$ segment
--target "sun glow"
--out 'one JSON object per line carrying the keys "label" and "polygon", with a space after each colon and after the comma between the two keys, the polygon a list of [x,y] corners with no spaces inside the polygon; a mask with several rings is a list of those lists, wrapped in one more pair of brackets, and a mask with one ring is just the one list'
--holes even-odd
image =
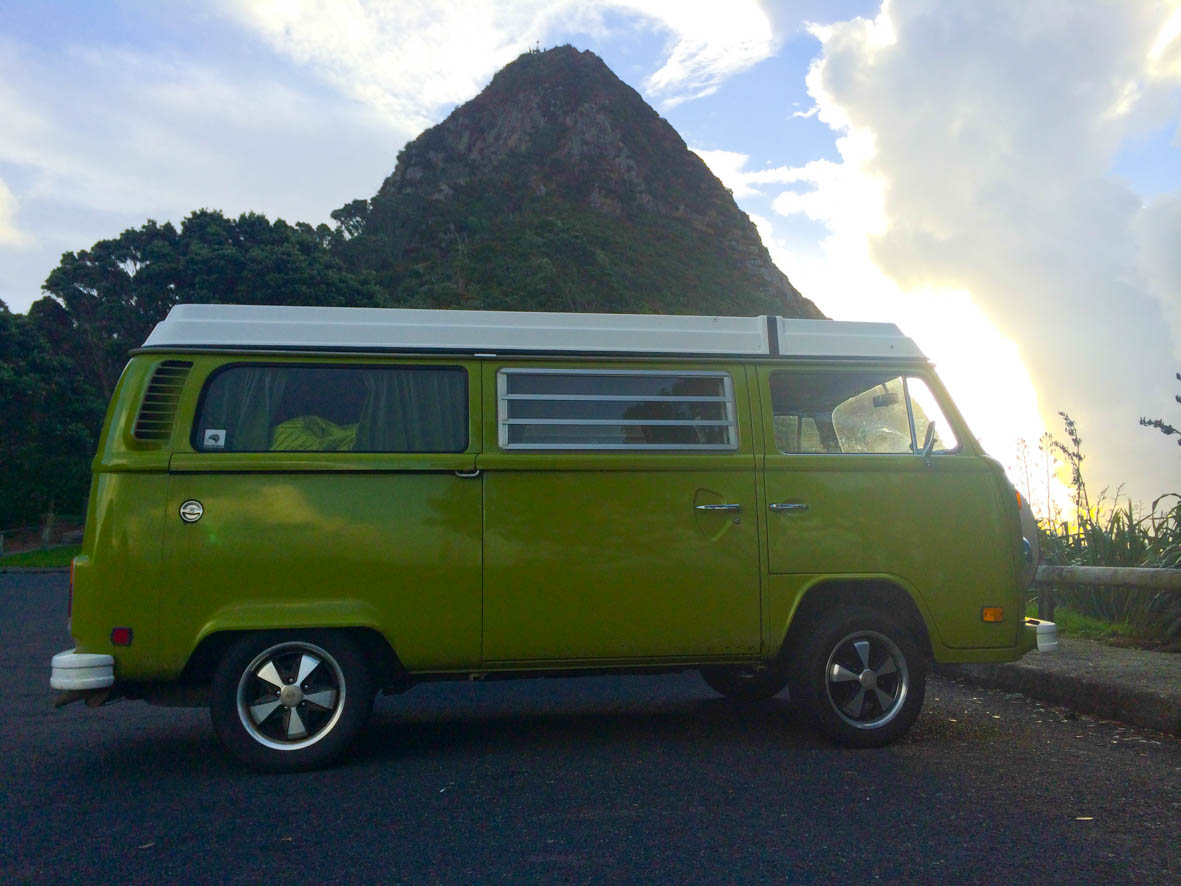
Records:
{"label": "sun glow", "polygon": [[[1016,343],[1005,335],[966,289],[935,286],[905,289],[881,270],[872,258],[873,238],[885,227],[880,179],[861,174],[856,164],[825,162],[786,172],[792,182],[805,182],[815,188],[802,194],[788,191],[774,202],[777,213],[801,213],[828,226],[830,233],[816,250],[797,252],[776,236],[772,221],[759,216],[752,217],[776,264],[790,272],[793,284],[833,319],[895,323],[919,345],[935,367],[970,429],[986,451],[1004,465],[1012,481],[1026,492],[1040,516],[1069,510],[1069,494],[1055,474],[1052,453],[1040,456],[1037,449],[1047,429],[1040,410],[1037,391]],[[728,156],[724,172],[741,166]],[[1030,470],[1030,461],[1037,462],[1038,470]],[[738,187],[750,186],[746,179]]]}

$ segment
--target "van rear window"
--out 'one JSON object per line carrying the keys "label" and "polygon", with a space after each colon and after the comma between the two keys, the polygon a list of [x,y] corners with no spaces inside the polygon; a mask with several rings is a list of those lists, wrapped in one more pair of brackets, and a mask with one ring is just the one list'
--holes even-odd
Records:
{"label": "van rear window", "polygon": [[219,371],[207,382],[192,439],[195,450],[209,452],[315,451],[386,452],[461,452],[467,448],[468,426],[467,372],[461,367],[379,367],[240,364]]}
{"label": "van rear window", "polygon": [[556,449],[581,450],[638,449],[675,450],[734,450],[737,446],[737,428],[732,382],[727,373],[612,370],[552,370],[502,369],[498,374],[499,414],[499,443],[502,449]]}

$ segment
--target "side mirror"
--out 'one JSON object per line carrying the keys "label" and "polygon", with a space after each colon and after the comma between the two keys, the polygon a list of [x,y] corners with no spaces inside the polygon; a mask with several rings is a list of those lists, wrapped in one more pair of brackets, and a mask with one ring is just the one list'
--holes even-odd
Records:
{"label": "side mirror", "polygon": [[930,421],[927,426],[921,456],[928,465],[935,441],[936,429],[936,421]]}

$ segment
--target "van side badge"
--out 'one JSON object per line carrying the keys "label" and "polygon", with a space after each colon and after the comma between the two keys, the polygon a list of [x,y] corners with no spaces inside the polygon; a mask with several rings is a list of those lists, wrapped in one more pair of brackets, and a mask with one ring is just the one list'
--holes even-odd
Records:
{"label": "van side badge", "polygon": [[203,514],[203,506],[199,501],[193,500],[187,500],[180,506],[179,513],[182,520],[187,523],[193,523],[199,520]]}

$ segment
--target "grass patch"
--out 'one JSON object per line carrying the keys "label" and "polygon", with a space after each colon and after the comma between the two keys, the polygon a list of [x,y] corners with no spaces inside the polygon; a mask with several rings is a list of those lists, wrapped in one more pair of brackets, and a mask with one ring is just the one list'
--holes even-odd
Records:
{"label": "grass patch", "polygon": [[[1059,604],[1055,607],[1053,620],[1062,635],[1101,641],[1125,641],[1133,639],[1135,635],[1134,629],[1127,622],[1113,622],[1079,612],[1066,605]],[[1027,603],[1026,616],[1037,618],[1037,600]]]}
{"label": "grass patch", "polygon": [[0,557],[0,568],[13,567],[42,568],[51,568],[68,567],[72,559],[79,554],[81,549],[81,545],[65,545],[42,550],[28,551]]}

